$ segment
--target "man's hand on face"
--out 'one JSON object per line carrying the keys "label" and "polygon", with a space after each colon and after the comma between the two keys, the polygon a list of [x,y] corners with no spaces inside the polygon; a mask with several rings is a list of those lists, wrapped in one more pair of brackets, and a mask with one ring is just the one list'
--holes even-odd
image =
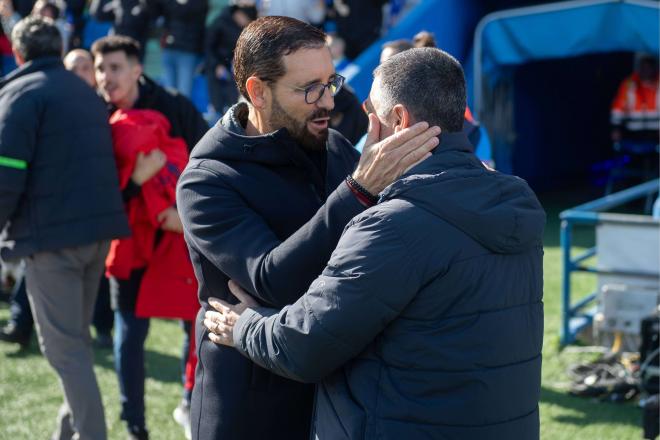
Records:
{"label": "man's hand on face", "polygon": [[429,127],[427,122],[421,122],[402,130],[396,132],[391,136],[379,142],[380,124],[375,114],[369,114],[369,129],[362,155],[353,176],[357,182],[373,195],[377,194],[412,167],[429,157],[431,152],[439,143],[438,135],[442,132],[439,127]]}
{"label": "man's hand on face", "polygon": [[155,149],[146,154],[142,152],[138,153],[134,169],[131,178],[135,184],[140,185],[147,181],[157,174],[166,164],[166,156],[160,149]]}
{"label": "man's hand on face", "polygon": [[179,233],[183,233],[183,227],[179,216],[177,210],[173,207],[169,207],[163,211],[158,215],[157,220],[160,224],[161,229],[166,231]]}
{"label": "man's hand on face", "polygon": [[216,311],[210,310],[205,313],[204,325],[209,331],[209,339],[215,343],[233,347],[233,331],[235,324],[243,312],[248,308],[258,307],[259,305],[250,295],[241,288],[234,281],[230,280],[228,284],[231,293],[239,300],[238,304],[232,305],[226,302],[216,298],[209,298],[208,304]]}

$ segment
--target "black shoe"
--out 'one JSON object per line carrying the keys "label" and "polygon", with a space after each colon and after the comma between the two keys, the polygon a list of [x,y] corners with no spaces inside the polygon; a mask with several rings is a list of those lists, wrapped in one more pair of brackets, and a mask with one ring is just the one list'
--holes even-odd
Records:
{"label": "black shoe", "polygon": [[29,332],[23,332],[19,331],[14,322],[10,322],[0,330],[0,341],[20,344],[22,348],[27,348],[30,343],[31,336]]}
{"label": "black shoe", "polygon": [[149,440],[149,434],[146,428],[140,426],[134,425],[132,426],[128,426],[128,440]]}

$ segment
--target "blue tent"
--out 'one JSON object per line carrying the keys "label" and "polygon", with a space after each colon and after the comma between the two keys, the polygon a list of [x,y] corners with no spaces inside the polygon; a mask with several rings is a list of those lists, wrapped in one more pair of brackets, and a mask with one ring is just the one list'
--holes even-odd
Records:
{"label": "blue tent", "polygon": [[[607,119],[610,102],[618,84],[633,68],[633,52],[658,54],[660,47],[660,6],[657,1],[639,0],[604,0],[600,1],[568,1],[495,12],[484,17],[477,27],[474,40],[474,109],[476,114],[489,129],[495,152],[495,161],[499,169],[544,181],[562,168],[575,173],[584,172],[585,167],[609,148]],[[541,150],[555,150],[565,157],[562,161]],[[571,154],[571,161],[564,160]]]}
{"label": "blue tent", "polygon": [[462,62],[467,59],[471,49],[471,41],[473,30],[481,15],[481,9],[480,2],[476,0],[425,0],[414,8],[394,27],[381,38],[366,50],[342,72],[347,78],[361,101],[368,96],[372,81],[372,72],[378,65],[382,45],[388,41],[400,39],[411,39],[418,31],[426,30],[434,33],[438,44],[446,51]]}

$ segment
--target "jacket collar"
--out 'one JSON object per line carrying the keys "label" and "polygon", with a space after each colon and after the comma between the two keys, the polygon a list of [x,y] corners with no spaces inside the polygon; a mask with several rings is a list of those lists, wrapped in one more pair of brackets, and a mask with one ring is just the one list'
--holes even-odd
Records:
{"label": "jacket collar", "polygon": [[427,175],[438,175],[449,169],[463,167],[483,169],[484,167],[480,160],[473,154],[473,148],[464,132],[460,132],[440,134],[440,143],[432,152],[432,156],[412,168],[380,193],[381,200],[393,198],[409,185],[413,185],[418,181],[420,176]]}
{"label": "jacket collar", "polygon": [[27,62],[0,79],[0,88],[4,87],[8,83],[26,75],[36,72],[60,67],[63,68],[63,63],[59,57],[52,57],[41,57]]}

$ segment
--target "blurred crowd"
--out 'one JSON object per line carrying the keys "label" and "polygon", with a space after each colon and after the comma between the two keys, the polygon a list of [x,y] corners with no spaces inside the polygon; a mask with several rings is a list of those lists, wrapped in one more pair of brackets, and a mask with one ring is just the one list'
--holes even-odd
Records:
{"label": "blurred crowd", "polygon": [[419,0],[255,0],[192,0],[181,2],[170,0],[6,0],[0,0],[0,53],[3,57],[3,74],[9,73],[15,66],[11,54],[10,32],[17,21],[28,15],[46,16],[55,20],[63,38],[64,52],[77,48],[89,49],[94,40],[106,33],[130,36],[140,43],[143,62],[148,39],[158,39],[161,49],[161,65],[159,82],[164,86],[174,88],[187,97],[192,95],[195,75],[205,76],[210,114],[217,116],[223,114],[239,97],[233,82],[231,62],[234,46],[241,30],[258,16],[275,15],[289,16],[314,25],[325,31],[334,42],[336,63],[345,63],[355,58],[381,36],[383,31],[394,25],[404,12],[416,4]]}

